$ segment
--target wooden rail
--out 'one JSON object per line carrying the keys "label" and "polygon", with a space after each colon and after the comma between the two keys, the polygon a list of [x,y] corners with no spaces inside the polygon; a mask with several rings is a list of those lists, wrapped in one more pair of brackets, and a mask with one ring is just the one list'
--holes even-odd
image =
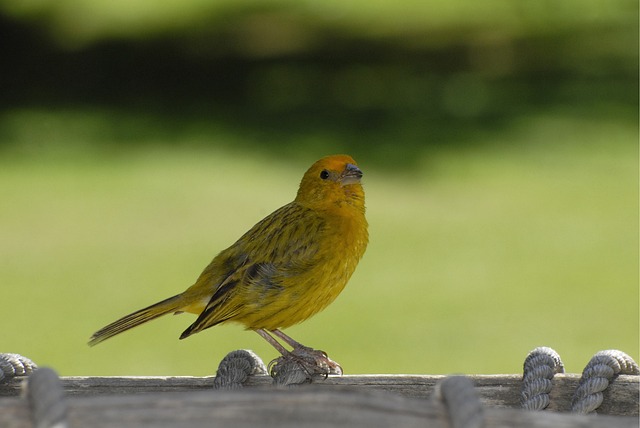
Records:
{"label": "wooden rail", "polygon": [[[413,375],[354,375],[329,378],[315,384],[291,388],[274,388],[269,376],[250,376],[243,389],[235,391],[213,391],[213,377],[62,377],[61,381],[68,404],[69,427],[146,426],[152,427],[177,426],[192,428],[202,426],[267,427],[294,427],[337,426],[371,428],[394,426],[417,426],[450,427],[442,402],[432,399],[435,385],[445,376]],[[614,380],[604,393],[604,400],[595,417],[567,413],[580,376],[573,374],[559,374],[554,377],[548,410],[543,412],[527,412],[518,409],[520,403],[521,375],[469,375],[482,402],[486,427],[569,427],[638,428],[640,377],[621,375]],[[0,427],[19,428],[31,427],[27,400],[19,397],[22,380],[17,378],[0,385]]]}

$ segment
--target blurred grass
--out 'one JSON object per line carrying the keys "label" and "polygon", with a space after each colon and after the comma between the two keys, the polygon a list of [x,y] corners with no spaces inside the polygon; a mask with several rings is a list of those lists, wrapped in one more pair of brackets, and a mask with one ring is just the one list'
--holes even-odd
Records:
{"label": "blurred grass", "polygon": [[[447,43],[454,39],[465,39],[472,34],[478,36],[474,42],[481,44],[489,40],[514,38],[579,32],[586,26],[612,29],[622,23],[629,23],[637,17],[638,4],[631,0],[566,0],[550,8],[548,3],[532,0],[493,0],[478,2],[461,0],[454,2],[438,0],[426,1],[405,0],[398,2],[359,0],[349,1],[302,2],[293,0],[198,0],[153,2],[149,0],[121,1],[87,0],[82,1],[56,0],[0,0],[0,11],[16,19],[39,22],[64,46],[76,48],[107,39],[143,39],[169,33],[190,34],[195,37],[225,34],[241,35],[233,49],[260,55],[306,49],[318,43],[318,33],[349,34],[358,38],[397,38],[410,40],[414,47]],[[204,49],[221,49],[210,46]]]}
{"label": "blurred grass", "polygon": [[[326,311],[287,332],[304,343],[327,351],[350,373],[518,373],[526,352],[539,345],[551,346],[560,353],[569,372],[579,372],[596,350],[618,348],[639,359],[637,123],[611,115],[597,120],[561,110],[518,118],[503,129],[476,134],[473,144],[433,147],[405,155],[407,167],[396,161],[390,168],[378,157],[370,159],[364,147],[354,154],[364,171],[371,239],[369,250],[345,292]],[[0,153],[0,256],[4,306],[1,315],[4,351],[21,353],[66,375],[203,375],[213,373],[219,360],[232,349],[253,348],[268,362],[276,353],[255,334],[234,326],[219,326],[180,342],[176,339],[194,318],[188,315],[162,318],[91,349],[85,343],[92,332],[120,316],[178,292],[190,285],[212,257],[262,217],[293,198],[302,172],[319,156],[344,150],[340,145],[319,138],[313,148],[287,157],[264,148],[254,151],[231,149],[251,136],[208,129],[208,146],[197,132],[181,146],[135,121],[136,133],[146,144],[110,144],[111,135],[100,138],[108,120],[101,112],[24,110],[3,116],[2,124],[12,139]]]}

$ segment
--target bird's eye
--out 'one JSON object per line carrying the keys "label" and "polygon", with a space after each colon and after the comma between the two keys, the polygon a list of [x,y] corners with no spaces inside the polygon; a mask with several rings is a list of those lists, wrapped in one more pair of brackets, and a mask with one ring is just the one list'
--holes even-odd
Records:
{"label": "bird's eye", "polygon": [[325,180],[329,178],[329,172],[326,170],[322,170],[320,174],[320,178],[323,180]]}

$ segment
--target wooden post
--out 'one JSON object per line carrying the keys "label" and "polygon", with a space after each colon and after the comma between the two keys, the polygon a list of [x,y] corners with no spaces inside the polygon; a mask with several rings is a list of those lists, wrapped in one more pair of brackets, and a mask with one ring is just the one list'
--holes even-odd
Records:
{"label": "wooden post", "polygon": [[[61,381],[68,403],[68,421],[70,427],[145,426],[167,426],[196,427],[212,425],[246,427],[294,427],[337,426],[371,428],[394,426],[421,426],[448,427],[448,420],[441,401],[432,399],[435,385],[446,376],[412,375],[353,375],[349,376],[332,376],[321,382],[289,388],[275,388],[269,376],[250,376],[243,389],[235,391],[213,391],[214,377],[62,377]],[[554,377],[549,411],[531,412],[519,410],[522,381],[520,375],[479,375],[469,376],[484,407],[485,427],[568,427],[637,428],[640,411],[638,402],[639,376],[621,376],[615,379],[607,389],[597,417],[567,413],[580,376],[575,374],[559,374]],[[16,378],[0,386],[0,427],[30,428],[29,410],[25,399],[19,398],[22,380]]]}

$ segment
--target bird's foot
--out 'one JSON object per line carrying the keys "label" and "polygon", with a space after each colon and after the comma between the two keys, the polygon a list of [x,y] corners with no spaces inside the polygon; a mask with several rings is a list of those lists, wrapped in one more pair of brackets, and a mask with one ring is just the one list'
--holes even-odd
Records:
{"label": "bird's foot", "polygon": [[297,346],[289,353],[294,359],[298,360],[299,364],[310,374],[322,374],[326,376],[330,374],[341,375],[343,374],[341,366],[336,362],[329,358],[326,352],[308,347],[304,346]]}
{"label": "bird's foot", "polygon": [[296,346],[293,350],[272,361],[269,365],[269,371],[274,378],[279,383],[286,384],[310,382],[320,377],[325,378],[330,374],[343,375],[341,366],[336,362],[330,359],[324,351],[318,350],[304,346]]}

